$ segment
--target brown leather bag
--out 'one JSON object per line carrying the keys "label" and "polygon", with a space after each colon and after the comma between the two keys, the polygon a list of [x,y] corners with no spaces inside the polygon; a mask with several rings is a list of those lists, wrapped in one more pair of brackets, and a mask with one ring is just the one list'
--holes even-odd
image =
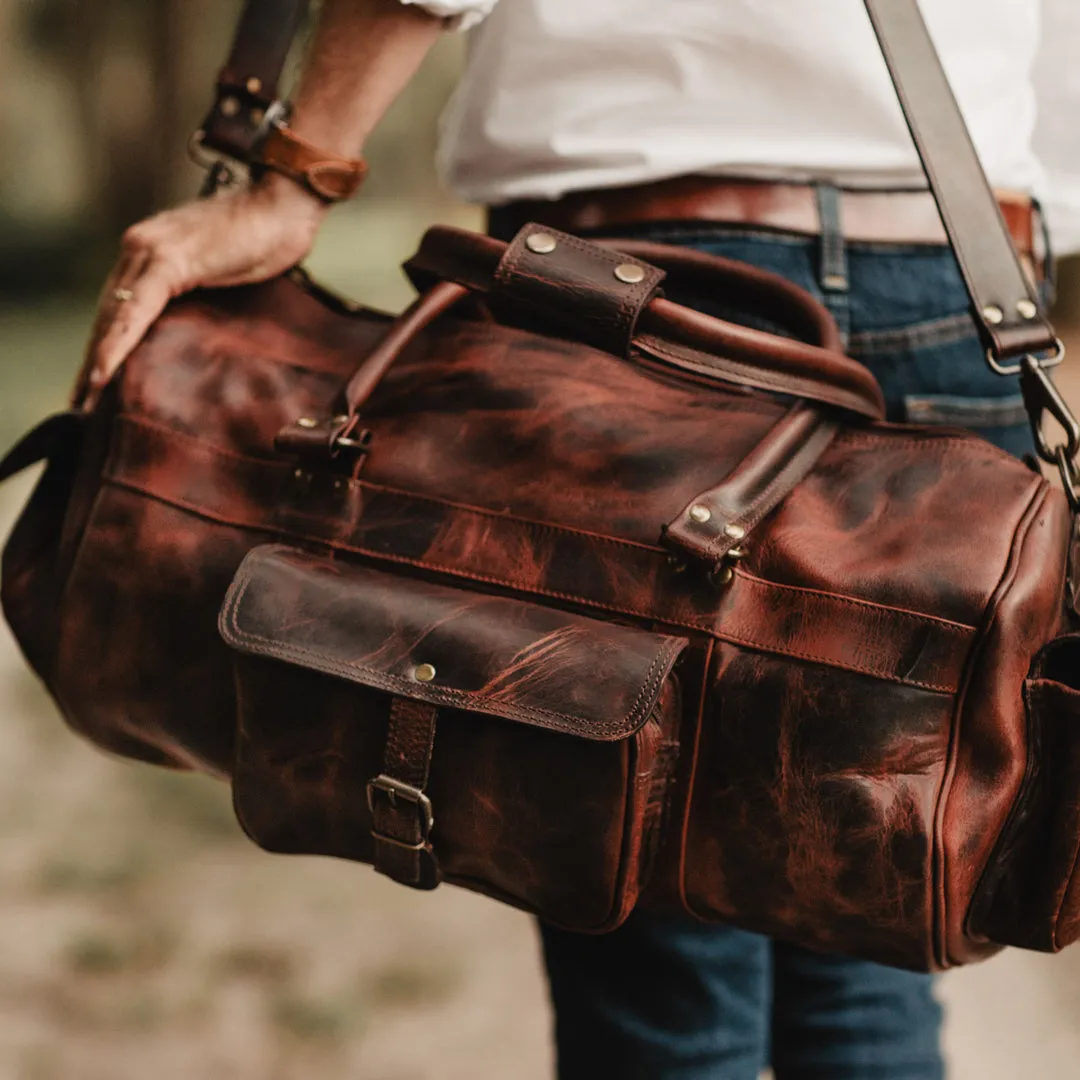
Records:
{"label": "brown leather bag", "polygon": [[[835,324],[812,298],[774,275],[690,252],[629,243],[610,249],[530,226],[509,245],[449,229],[431,230],[409,268],[422,296],[400,319],[341,304],[296,273],[259,286],[191,295],[172,304],[94,410],[47,419],[0,463],[0,479],[42,458],[49,463],[3,554],[3,608],[26,654],[73,727],[118,754],[230,776],[240,822],[264,848],[355,858],[417,888],[451,880],[579,931],[613,929],[639,902],[897,965],[936,969],[985,957],[1005,943],[1054,951],[1080,935],[1080,648],[1070,567],[1075,506],[1035,470],[967,432],[882,423],[880,391],[867,371],[841,353]],[[940,73],[915,8],[907,1],[872,5],[924,157],[950,166],[930,171],[995,364],[1018,362],[1035,425],[1046,408],[1068,426],[1065,443],[1040,447],[1072,486],[1079,433],[1039,358],[1054,338],[1016,261],[955,110],[932,76],[905,82],[907,71]],[[674,287],[716,293],[786,328],[790,339],[724,323],[660,297],[663,275]]]}

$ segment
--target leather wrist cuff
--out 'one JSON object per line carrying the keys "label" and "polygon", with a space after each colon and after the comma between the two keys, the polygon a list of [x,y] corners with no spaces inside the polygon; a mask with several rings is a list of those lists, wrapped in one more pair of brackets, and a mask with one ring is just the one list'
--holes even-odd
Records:
{"label": "leather wrist cuff", "polygon": [[323,150],[306,141],[285,125],[276,125],[271,128],[262,144],[255,164],[259,167],[272,170],[286,176],[317,197],[326,202],[338,202],[352,197],[360,187],[367,172],[366,163],[361,159],[344,158]]}

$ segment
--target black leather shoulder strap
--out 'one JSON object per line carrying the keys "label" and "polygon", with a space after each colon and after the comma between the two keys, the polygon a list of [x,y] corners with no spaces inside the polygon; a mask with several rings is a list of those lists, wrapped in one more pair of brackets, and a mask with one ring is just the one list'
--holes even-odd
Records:
{"label": "black leather shoulder strap", "polygon": [[1021,265],[916,0],[864,0],[941,215],[973,301],[974,313],[986,343],[999,361],[1054,349],[1056,336]]}

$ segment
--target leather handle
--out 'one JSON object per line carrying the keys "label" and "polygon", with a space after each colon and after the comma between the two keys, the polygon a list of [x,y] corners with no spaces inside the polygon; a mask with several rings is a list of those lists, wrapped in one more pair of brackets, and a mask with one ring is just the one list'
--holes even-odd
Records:
{"label": "leather handle", "polygon": [[[884,402],[877,382],[866,368],[837,351],[730,324],[656,296],[637,313],[630,353],[635,362],[664,364],[704,383],[721,382],[783,393],[874,419],[884,416]],[[366,446],[359,413],[379,382],[414,337],[473,293],[489,295],[508,246],[497,240],[450,227],[436,227],[426,233],[419,254],[406,264],[410,274],[424,285],[420,296],[390,327],[344,388],[343,413],[318,420],[303,418],[281,430],[274,442],[278,450],[286,453],[336,457],[344,448]],[[776,288],[780,296],[817,328],[822,341],[835,345],[837,329],[808,294],[784,279],[763,271],[743,272],[740,264],[707,256],[687,256],[679,249],[627,244],[660,257],[711,288],[729,279],[735,287],[749,278],[754,289]]]}
{"label": "leather handle", "polygon": [[[923,166],[971,296],[975,318],[984,341],[998,362],[1029,353],[1040,353],[1056,348],[1056,335],[1022,267],[921,14],[917,0],[864,0]],[[247,0],[229,59],[219,78],[218,101],[203,127],[205,145],[246,160],[257,137],[263,112],[277,96],[277,84],[291,43],[307,9],[307,0]],[[227,97],[233,101],[227,112],[221,106]]]}
{"label": "leather handle", "polygon": [[838,429],[837,421],[803,401],[798,401],[722,481],[694,497],[663,530],[661,542],[678,555],[690,557],[705,564],[713,574],[732,573],[735,564],[745,555],[745,546],[759,523],[778,506],[810,472],[830,445]]}
{"label": "leather handle", "polygon": [[[656,245],[614,240],[610,245],[627,254],[666,264],[665,268],[693,278],[700,288],[719,291],[731,288],[774,300],[781,310],[800,313],[803,324],[820,339],[821,345],[804,343],[727,322],[658,297],[651,300],[637,316],[631,354],[691,372],[706,383],[723,382],[799,396],[877,420],[884,415],[884,400],[876,380],[866,367],[840,353],[838,330],[818,312],[818,305],[808,294],[783,278],[761,270],[748,271],[742,264]],[[447,226],[429,229],[405,270],[418,288],[425,289],[436,281],[452,281],[482,295],[490,292],[507,245],[498,240]]]}

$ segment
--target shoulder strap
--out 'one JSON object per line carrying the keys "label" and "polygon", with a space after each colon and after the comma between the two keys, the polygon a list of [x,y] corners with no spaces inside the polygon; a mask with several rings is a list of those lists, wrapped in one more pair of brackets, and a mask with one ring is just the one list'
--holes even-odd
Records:
{"label": "shoulder strap", "polygon": [[309,6],[308,0],[246,0],[227,61],[218,76],[215,101],[195,139],[202,146],[240,161],[250,160],[258,142],[268,129],[268,119],[287,117],[288,108],[279,97],[279,82],[293,41],[300,28]]}
{"label": "shoulder strap", "polygon": [[918,6],[917,0],[864,0],[949,237],[973,302],[974,314],[985,343],[999,363],[1029,353],[1040,353],[1057,350],[1056,336],[1021,265]]}

